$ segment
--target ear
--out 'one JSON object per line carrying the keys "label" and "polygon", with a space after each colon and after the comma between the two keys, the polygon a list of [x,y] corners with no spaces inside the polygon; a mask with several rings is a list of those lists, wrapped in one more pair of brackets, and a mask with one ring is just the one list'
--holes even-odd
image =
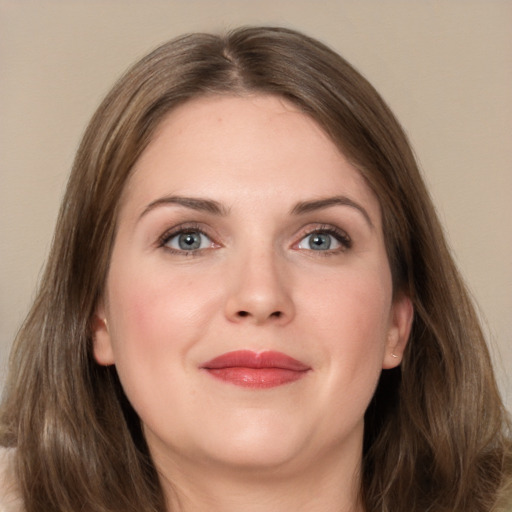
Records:
{"label": "ear", "polygon": [[111,338],[105,312],[104,306],[100,303],[92,319],[92,323],[91,327],[92,333],[93,355],[97,363],[104,366],[112,365],[115,363],[114,354],[112,348]]}
{"label": "ear", "polygon": [[390,318],[390,323],[387,337],[386,348],[383,361],[383,369],[389,369],[397,367],[402,361],[404,351],[408,342],[414,315],[414,311],[411,299],[406,293],[399,293],[395,298],[392,307]]}

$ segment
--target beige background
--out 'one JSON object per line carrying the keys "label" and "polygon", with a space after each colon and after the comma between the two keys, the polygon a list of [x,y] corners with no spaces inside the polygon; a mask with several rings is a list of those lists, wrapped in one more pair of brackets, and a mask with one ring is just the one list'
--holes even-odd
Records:
{"label": "beige background", "polygon": [[482,311],[497,363],[500,381],[508,405],[512,410],[512,387],[506,374],[512,374],[512,143],[512,0],[483,0],[403,1],[393,0],[326,1],[234,0],[230,1],[186,0],[0,0],[0,366],[3,370],[12,339],[29,306],[49,244],[60,198],[75,150],[88,118],[114,80],[128,65],[161,42],[186,31],[220,30],[243,24],[280,24],[300,29],[333,46],[370,79],[398,115],[407,130],[446,227],[456,258]]}

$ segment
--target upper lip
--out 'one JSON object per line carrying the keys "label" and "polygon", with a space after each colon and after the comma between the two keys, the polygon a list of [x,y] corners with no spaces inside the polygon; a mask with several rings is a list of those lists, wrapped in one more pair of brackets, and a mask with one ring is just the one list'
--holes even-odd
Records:
{"label": "upper lip", "polygon": [[240,367],[256,369],[271,368],[276,368],[294,371],[306,371],[312,369],[307,365],[283,353],[275,351],[270,351],[256,352],[249,350],[237,350],[220,355],[202,364],[200,368],[207,369],[220,369],[225,368]]}

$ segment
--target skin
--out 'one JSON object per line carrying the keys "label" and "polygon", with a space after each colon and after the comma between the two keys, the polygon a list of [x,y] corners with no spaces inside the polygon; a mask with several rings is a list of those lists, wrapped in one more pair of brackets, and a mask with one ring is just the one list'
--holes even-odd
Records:
{"label": "skin", "polygon": [[[183,511],[362,511],[358,497],[363,431],[363,417],[382,370],[399,365],[413,319],[410,299],[398,292],[394,301],[391,274],[385,250],[379,202],[366,183],[316,123],[284,100],[269,96],[216,96],[192,100],[170,113],[137,163],[123,196],[105,296],[97,310],[93,353],[101,365],[115,364],[126,394],[142,420],[147,440],[170,505]],[[200,368],[202,363],[231,350],[280,351],[306,364],[311,369],[298,381],[267,389],[246,388],[218,380]],[[178,233],[180,226],[195,232],[201,248],[189,252],[180,249]],[[176,203],[172,196],[214,201],[219,211],[208,211],[203,203]],[[314,229],[332,244],[329,249],[309,244]],[[312,201],[343,196],[342,204],[311,205]],[[310,202],[310,208],[297,208],[303,202]]]}

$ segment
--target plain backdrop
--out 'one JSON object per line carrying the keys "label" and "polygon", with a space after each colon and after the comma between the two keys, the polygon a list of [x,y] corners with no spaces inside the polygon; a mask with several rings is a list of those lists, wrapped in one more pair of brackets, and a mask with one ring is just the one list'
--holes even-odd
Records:
{"label": "plain backdrop", "polygon": [[496,363],[500,384],[508,405],[512,409],[512,224],[512,0],[352,0],[214,0],[0,0],[0,373],[3,377],[10,345],[30,305],[52,237],[58,206],[77,145],[87,122],[105,93],[126,67],[159,44],[181,33],[193,31],[222,31],[243,24],[283,25],[301,30],[332,46],[360,70],[379,90],[406,128],[442,219],[455,257],[479,306]]}

